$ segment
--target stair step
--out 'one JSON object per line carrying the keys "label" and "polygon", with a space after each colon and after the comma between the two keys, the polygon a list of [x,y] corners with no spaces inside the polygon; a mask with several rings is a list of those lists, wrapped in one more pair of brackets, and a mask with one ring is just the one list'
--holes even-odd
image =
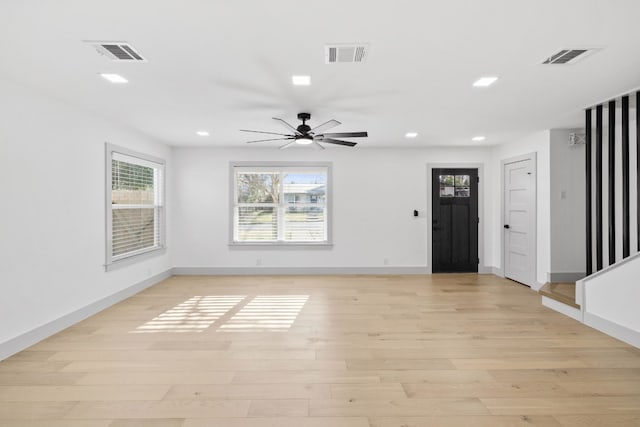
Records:
{"label": "stair step", "polygon": [[580,305],[576,303],[575,298],[575,283],[546,283],[538,292],[544,296],[553,299],[557,301],[575,308],[580,308]]}

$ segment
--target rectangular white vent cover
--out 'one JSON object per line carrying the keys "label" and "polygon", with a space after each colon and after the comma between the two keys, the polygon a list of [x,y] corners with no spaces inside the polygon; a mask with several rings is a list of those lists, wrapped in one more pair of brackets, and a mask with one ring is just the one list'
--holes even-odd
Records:
{"label": "rectangular white vent cover", "polygon": [[596,49],[590,48],[571,49],[565,48],[557,52],[544,60],[542,64],[548,65],[553,64],[557,64],[561,65],[568,64],[573,64],[579,60],[583,59],[596,51]]}
{"label": "rectangular white vent cover", "polygon": [[369,44],[360,43],[356,44],[343,44],[325,45],[325,64],[340,63],[360,63],[365,61],[369,50]]}
{"label": "rectangular white vent cover", "polygon": [[148,61],[134,49],[129,43],[123,42],[109,42],[87,41],[90,44],[96,48],[99,53],[114,61],[139,62],[146,62]]}

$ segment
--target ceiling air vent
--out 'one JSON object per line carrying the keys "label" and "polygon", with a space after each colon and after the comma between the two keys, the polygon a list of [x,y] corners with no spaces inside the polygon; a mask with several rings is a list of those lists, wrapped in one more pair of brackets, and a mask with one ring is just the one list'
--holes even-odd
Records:
{"label": "ceiling air vent", "polygon": [[99,53],[107,57],[113,61],[142,62],[148,61],[140,55],[131,45],[125,42],[101,42],[89,41],[88,43],[94,46]]}
{"label": "ceiling air vent", "polygon": [[335,45],[325,45],[325,63],[329,64],[336,63],[360,63],[365,61],[368,54],[369,48],[369,44],[339,44]]}
{"label": "ceiling air vent", "polygon": [[563,49],[545,59],[542,63],[547,65],[554,64],[572,64],[584,58],[595,51],[595,49],[580,48],[582,49]]}

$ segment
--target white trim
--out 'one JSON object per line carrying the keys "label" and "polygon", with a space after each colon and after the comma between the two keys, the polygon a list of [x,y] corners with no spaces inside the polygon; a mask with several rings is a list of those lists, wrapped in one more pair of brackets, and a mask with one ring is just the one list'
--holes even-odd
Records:
{"label": "white trim", "polygon": [[387,266],[383,267],[175,267],[171,270],[173,275],[210,275],[214,276],[221,275],[425,275],[429,274],[426,266]]}
{"label": "white trim", "polygon": [[159,248],[155,248],[144,250],[139,252],[134,255],[129,256],[115,260],[110,264],[105,264],[104,267],[106,272],[112,271],[121,268],[131,265],[143,260],[151,258],[157,256],[166,254],[167,247],[161,247]]}
{"label": "white trim", "polygon": [[[532,232],[533,238],[531,243],[533,247],[531,256],[533,257],[533,276],[527,285],[536,290],[541,288],[544,284],[537,283],[537,240],[538,236],[537,231],[537,208],[538,204],[537,197],[537,152],[529,153],[504,159],[501,160],[500,173],[500,225],[503,225],[505,221],[504,218],[505,205],[504,194],[505,190],[504,169],[506,165],[528,160],[532,161],[533,172],[534,176],[533,183],[533,208],[532,212],[533,218],[532,220],[533,228]],[[501,253],[502,277],[506,277],[505,258],[505,235],[503,227],[499,229],[503,237],[499,240],[501,247]]]}
{"label": "white trim", "polygon": [[640,252],[636,252],[638,253],[633,254],[628,257],[616,262],[616,263],[609,265],[598,271],[582,279],[583,282],[586,283],[605,274],[611,270],[616,269],[630,262],[635,260],[636,258],[640,258]]}
{"label": "white trim", "polygon": [[479,219],[478,228],[478,256],[479,260],[478,269],[478,273],[484,272],[490,267],[485,265],[484,242],[484,226],[485,222],[484,213],[484,185],[485,181],[484,170],[484,163],[469,163],[462,162],[458,163],[426,163],[426,187],[427,192],[426,209],[427,225],[426,229],[427,249],[427,263],[428,273],[432,273],[432,219],[432,170],[441,168],[446,169],[477,169],[478,173],[478,215]]}
{"label": "white trim", "polygon": [[172,276],[170,269],[164,272],[148,278],[137,283],[127,288],[94,302],[33,329],[0,344],[0,360],[5,359],[85,319],[150,287]]}
{"label": "white trim", "polygon": [[504,272],[502,268],[491,266],[491,273],[499,277],[504,278]]}
{"label": "white trim", "polygon": [[560,302],[546,296],[542,296],[542,305],[569,317],[580,322],[582,317],[580,310],[576,308]]}
{"label": "white trim", "polygon": [[603,318],[591,313],[584,312],[584,324],[604,333],[620,340],[635,347],[640,348],[640,332],[631,329]]}
{"label": "white trim", "polygon": [[[281,162],[267,161],[263,162],[249,161],[231,161],[229,164],[229,224],[228,247],[260,247],[262,248],[271,247],[275,249],[290,247],[296,247],[302,249],[318,246],[329,247],[333,246],[333,162]],[[327,240],[320,242],[288,242],[281,240],[274,242],[238,242],[234,240],[234,229],[236,193],[235,180],[235,167],[256,168],[257,170],[264,169],[265,171],[280,168],[301,168],[308,169],[317,168],[327,173],[326,196],[325,208],[326,214]]]}

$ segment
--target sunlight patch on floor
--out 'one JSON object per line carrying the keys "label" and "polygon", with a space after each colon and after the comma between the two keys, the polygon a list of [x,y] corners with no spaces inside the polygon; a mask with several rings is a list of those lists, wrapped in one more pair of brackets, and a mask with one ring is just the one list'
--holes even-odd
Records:
{"label": "sunlight patch on floor", "polygon": [[309,297],[308,295],[263,295],[261,296],[256,296],[237,313],[220,326],[219,330],[226,331],[281,331],[288,330],[294,323]]}
{"label": "sunlight patch on floor", "polygon": [[147,333],[170,332],[176,333],[183,332],[201,332],[206,329],[245,299],[246,295],[221,295],[219,296],[194,296],[170,309],[135,329],[132,333]]}

